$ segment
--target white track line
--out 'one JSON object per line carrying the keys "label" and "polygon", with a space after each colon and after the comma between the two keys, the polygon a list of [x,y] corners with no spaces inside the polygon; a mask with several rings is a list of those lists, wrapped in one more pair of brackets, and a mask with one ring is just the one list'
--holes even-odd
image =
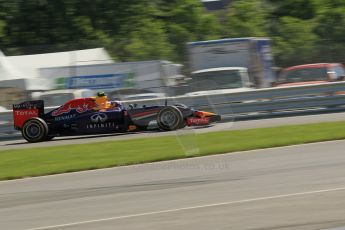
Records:
{"label": "white track line", "polygon": [[47,226],[35,228],[27,229],[25,230],[45,230],[61,228],[93,223],[108,221],[115,220],[126,219],[145,216],[161,214],[171,213],[189,210],[199,209],[230,205],[237,204],[247,203],[252,202],[268,200],[281,198],[285,198],[297,196],[309,195],[329,192],[340,191],[345,190],[345,186],[340,188],[337,188],[321,190],[310,191],[297,193],[285,194],[281,195],[271,196],[256,198],[233,201],[203,205],[186,207],[182,208],[172,209],[157,211],[141,213],[119,216],[111,217],[107,218],[90,220],[64,224]]}

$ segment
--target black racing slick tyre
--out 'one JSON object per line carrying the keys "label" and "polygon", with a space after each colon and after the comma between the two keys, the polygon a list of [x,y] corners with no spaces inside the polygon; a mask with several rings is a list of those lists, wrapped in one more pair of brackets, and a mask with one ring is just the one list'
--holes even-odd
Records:
{"label": "black racing slick tyre", "polygon": [[174,106],[167,106],[160,110],[157,116],[157,123],[159,128],[166,131],[170,131],[179,129],[183,126],[184,120],[181,111]]}
{"label": "black racing slick tyre", "polygon": [[40,142],[47,140],[48,128],[47,124],[46,123],[43,119],[39,118],[35,117],[37,118],[32,118],[26,121],[23,126],[22,131],[22,135],[24,139],[31,143]]}

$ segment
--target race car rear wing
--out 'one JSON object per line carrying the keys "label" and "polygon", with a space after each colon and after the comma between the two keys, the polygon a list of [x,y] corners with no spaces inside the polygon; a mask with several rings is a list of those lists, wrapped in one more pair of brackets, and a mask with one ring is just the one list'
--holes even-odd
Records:
{"label": "race car rear wing", "polygon": [[13,104],[13,114],[14,128],[18,130],[20,130],[24,124],[27,120],[33,117],[43,117],[44,115],[44,101],[42,100],[37,100],[35,101],[28,101],[18,104]]}

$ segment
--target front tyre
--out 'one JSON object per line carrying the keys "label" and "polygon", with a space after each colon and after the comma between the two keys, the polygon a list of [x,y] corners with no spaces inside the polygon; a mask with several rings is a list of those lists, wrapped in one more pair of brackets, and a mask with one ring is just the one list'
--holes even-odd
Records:
{"label": "front tyre", "polygon": [[168,131],[176,130],[182,127],[184,122],[183,116],[180,110],[178,109],[174,106],[167,106],[160,110],[157,116],[157,123],[159,128],[163,130]]}
{"label": "front tyre", "polygon": [[40,142],[47,140],[48,128],[47,124],[46,123],[43,119],[39,118],[32,118],[28,120],[27,120],[23,126],[22,131],[22,135],[24,139],[31,143]]}

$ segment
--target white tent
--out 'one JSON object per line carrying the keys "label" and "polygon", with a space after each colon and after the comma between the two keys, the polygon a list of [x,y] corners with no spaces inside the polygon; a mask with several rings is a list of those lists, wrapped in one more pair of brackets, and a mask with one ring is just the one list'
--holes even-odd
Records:
{"label": "white tent", "polygon": [[110,56],[104,48],[96,48],[92,49],[79,50],[66,52],[47,53],[41,54],[28,55],[14,56],[6,56],[7,60],[14,64],[20,71],[35,77],[39,77],[39,69],[44,68],[57,67],[72,66],[87,65],[100,64],[104,64],[113,63],[113,62]]}
{"label": "white tent", "polygon": [[102,64],[113,63],[113,62],[110,56],[104,48],[97,48],[93,49],[89,49],[65,52],[48,53],[31,55],[9,56],[5,56],[0,50],[0,87],[15,87],[22,88],[25,84],[25,90],[45,90],[49,89],[49,85],[44,78],[40,78],[39,74],[39,70],[43,68],[75,66],[85,65]]}
{"label": "white tent", "polygon": [[0,50],[0,80],[9,80],[14,79],[25,78],[23,73],[18,70],[7,58]]}
{"label": "white tent", "polygon": [[9,61],[7,57],[0,51],[0,87],[3,88],[11,88],[11,87],[20,89],[25,90],[33,90],[31,89],[36,87],[38,91],[42,89],[42,84],[37,84],[37,87],[31,83],[36,79],[34,79],[30,76],[26,75],[18,69],[15,66],[11,61]]}

